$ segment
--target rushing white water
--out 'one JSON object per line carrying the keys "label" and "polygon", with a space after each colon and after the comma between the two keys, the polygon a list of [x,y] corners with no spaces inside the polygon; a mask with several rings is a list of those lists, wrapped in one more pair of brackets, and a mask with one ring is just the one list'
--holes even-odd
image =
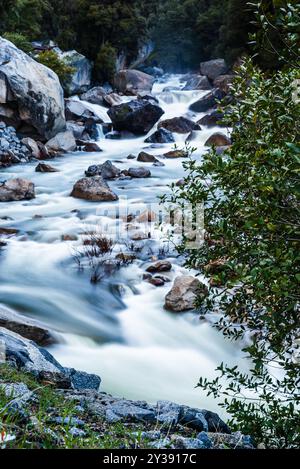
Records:
{"label": "rushing white water", "polygon": [[[78,272],[71,255],[82,240],[62,241],[62,235],[78,235],[88,228],[95,227],[104,220],[109,226],[113,223],[111,219],[116,203],[97,204],[69,197],[74,181],[82,177],[88,166],[110,160],[122,169],[142,165],[126,158],[129,153],[137,154],[148,145],[144,143],[145,137],[125,140],[104,140],[100,129],[99,138],[103,153],[76,153],[67,155],[50,162],[61,172],[44,174],[34,172],[36,163],[14,166],[0,173],[1,180],[11,177],[23,177],[32,180],[36,186],[37,199],[26,202],[15,202],[0,205],[0,225],[20,229],[18,236],[11,237],[0,259],[0,302],[9,306],[29,316],[38,318],[62,332],[63,342],[51,348],[51,352],[64,366],[70,366],[99,374],[103,378],[102,387],[105,391],[130,398],[143,399],[152,402],[158,399],[167,399],[216,411],[217,405],[213,398],[207,398],[194,388],[200,375],[210,377],[214,376],[214,369],[222,361],[235,365],[242,358],[238,345],[229,343],[206,321],[200,321],[197,315],[190,313],[179,315],[166,312],[163,308],[164,298],[171,284],[158,289],[141,280],[146,264],[141,259],[129,267],[123,268],[114,276],[95,286],[90,283],[87,274]],[[152,178],[112,181],[109,186],[121,197],[126,196],[131,206],[141,209],[167,191],[167,185],[183,176],[182,160],[164,160],[165,167],[155,167],[150,164],[141,163],[151,170]],[[198,91],[162,91],[166,87],[182,87],[179,76],[172,76],[168,81],[155,84],[154,92],[165,112],[164,118],[185,115],[197,121],[202,115],[190,113],[188,106],[206,92]],[[195,158],[200,158],[204,150],[204,142],[216,129],[202,129],[195,144],[198,148]],[[89,105],[108,123],[107,109],[98,106]],[[149,150],[154,154],[160,154],[173,148],[172,144]],[[121,298],[115,293],[116,285],[124,285],[125,295]],[[186,271],[172,259],[175,265],[172,277]],[[187,136],[177,135],[178,145],[182,144]]]}

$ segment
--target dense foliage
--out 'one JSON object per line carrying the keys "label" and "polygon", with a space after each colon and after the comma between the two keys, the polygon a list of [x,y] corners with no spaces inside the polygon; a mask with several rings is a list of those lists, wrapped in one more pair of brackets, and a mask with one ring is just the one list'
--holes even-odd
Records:
{"label": "dense foliage", "polygon": [[[260,52],[260,63],[268,67],[277,66],[277,59],[269,46],[269,34],[273,39],[278,37],[278,31],[269,25],[263,25],[254,18],[253,5],[241,0],[74,0],[67,2],[63,0],[0,0],[0,34],[9,33],[23,34],[25,40],[55,40],[62,49],[76,49],[92,60],[97,60],[97,75],[101,77],[100,69],[108,65],[108,50],[112,52],[112,59],[123,53],[127,58],[127,64],[135,57],[141,44],[148,41],[154,41],[156,46],[154,53],[150,58],[150,63],[158,64],[172,70],[182,70],[198,68],[200,61],[219,56],[225,57],[230,64],[234,62],[238,56],[248,50],[248,34],[260,31],[261,39],[265,44],[264,53]],[[263,12],[268,21],[280,25],[280,7],[286,4],[285,0],[263,0],[259,2],[259,19]],[[290,4],[296,4],[298,0],[293,0]]]}
{"label": "dense foliage", "polygon": [[291,16],[290,6],[282,12],[283,30],[287,27],[283,46],[279,50],[279,58],[284,57],[285,68],[268,76],[247,60],[241,67],[231,90],[237,100],[226,109],[227,126],[233,127],[232,146],[222,154],[214,149],[205,156],[201,164],[191,159],[185,166],[188,172],[183,189],[175,188],[170,201],[182,204],[187,202],[195,206],[201,203],[205,204],[205,241],[199,249],[189,251],[186,239],[178,249],[187,256],[187,265],[205,271],[211,278],[211,295],[205,306],[208,312],[217,307],[223,314],[217,326],[230,339],[248,338],[248,344],[244,350],[251,361],[251,371],[247,373],[237,367],[231,368],[222,363],[218,369],[220,375],[211,382],[201,378],[199,386],[216,397],[224,396],[223,405],[233,418],[232,425],[254,436],[257,442],[270,447],[292,448],[300,446],[300,363],[299,359],[300,329],[300,156],[299,37],[287,25],[300,14],[299,4]]}

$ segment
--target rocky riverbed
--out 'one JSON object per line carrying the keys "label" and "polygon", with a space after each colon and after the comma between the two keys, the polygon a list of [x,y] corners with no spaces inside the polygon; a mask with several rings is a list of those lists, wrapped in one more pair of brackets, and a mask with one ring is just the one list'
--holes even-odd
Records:
{"label": "rocky riverbed", "polygon": [[[208,295],[209,278],[187,270],[159,222],[158,197],[168,192],[170,183],[184,184],[182,162],[188,157],[190,144],[197,149],[193,155],[199,162],[204,152],[214,145],[221,151],[231,145],[229,130],[219,127],[220,112],[216,110],[216,100],[228,94],[231,78],[223,60],[214,61],[201,66],[202,73],[187,76],[169,75],[156,79],[140,71],[124,71],[116,76],[114,88],[93,87],[81,95],[62,100],[62,91],[54,76],[40,65],[37,73],[53,86],[52,95],[55,101],[50,103],[44,89],[31,76],[38,66],[2,40],[7,54],[13,57],[9,65],[1,62],[0,111],[0,279],[0,325],[7,331],[21,335],[7,341],[15,345],[14,364],[20,368],[19,361],[31,354],[22,351],[26,338],[48,347],[63,382],[55,384],[66,397],[101,408],[101,414],[129,423],[134,407],[138,414],[152,415],[147,430],[155,432],[162,400],[165,414],[175,415],[171,435],[163,429],[153,443],[163,440],[162,446],[180,447],[175,442],[177,428],[183,439],[190,438],[201,448],[205,439],[214,447],[214,440],[207,432],[223,432],[225,427],[211,429],[202,407],[217,411],[217,403],[194,388],[200,375],[211,377],[220,361],[235,364],[241,357],[240,347],[226,341],[211,325],[216,316],[213,311],[206,320],[200,319],[201,310],[195,309],[194,298]],[[28,84],[37,87],[43,106],[44,117],[53,115],[47,128],[30,102],[30,113],[24,115],[24,97]],[[74,372],[65,374],[66,367],[85,370],[80,379],[97,382],[96,375],[101,376],[103,390],[119,397],[111,398],[89,386],[78,389],[74,385]],[[181,417],[187,408],[203,422],[194,431],[206,433],[198,438]],[[26,75],[22,88],[17,69],[20,57],[27,62]],[[181,441],[182,447],[198,447]],[[44,349],[41,356],[50,358]],[[35,373],[36,379],[45,379]],[[149,404],[138,402],[145,399]]]}

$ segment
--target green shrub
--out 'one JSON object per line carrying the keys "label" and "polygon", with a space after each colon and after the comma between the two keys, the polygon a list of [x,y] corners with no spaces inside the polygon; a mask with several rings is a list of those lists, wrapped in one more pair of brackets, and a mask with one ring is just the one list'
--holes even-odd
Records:
{"label": "green shrub", "polygon": [[56,52],[52,51],[44,51],[37,56],[37,61],[46,66],[55,72],[58,76],[61,82],[64,83],[68,81],[70,77],[74,70],[72,67],[67,64],[61,59],[59,57]]}
{"label": "green shrub", "polygon": [[33,48],[29,40],[23,35],[18,33],[8,32],[7,32],[3,34],[4,38],[11,42],[17,47],[22,50],[26,53],[29,53],[33,51]]}
{"label": "green shrub", "polygon": [[112,82],[116,69],[117,52],[115,48],[109,43],[104,43],[101,47],[99,52],[97,55],[95,63],[95,73],[96,79],[102,83],[107,81]]}

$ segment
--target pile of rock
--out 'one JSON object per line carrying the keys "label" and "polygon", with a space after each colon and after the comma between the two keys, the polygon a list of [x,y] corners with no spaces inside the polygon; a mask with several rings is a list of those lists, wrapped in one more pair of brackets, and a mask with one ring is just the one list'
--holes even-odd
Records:
{"label": "pile of rock", "polygon": [[0,166],[4,167],[9,166],[13,164],[22,163],[28,162],[32,154],[26,145],[21,141],[17,135],[15,128],[11,126],[7,126],[3,121],[0,121]]}

